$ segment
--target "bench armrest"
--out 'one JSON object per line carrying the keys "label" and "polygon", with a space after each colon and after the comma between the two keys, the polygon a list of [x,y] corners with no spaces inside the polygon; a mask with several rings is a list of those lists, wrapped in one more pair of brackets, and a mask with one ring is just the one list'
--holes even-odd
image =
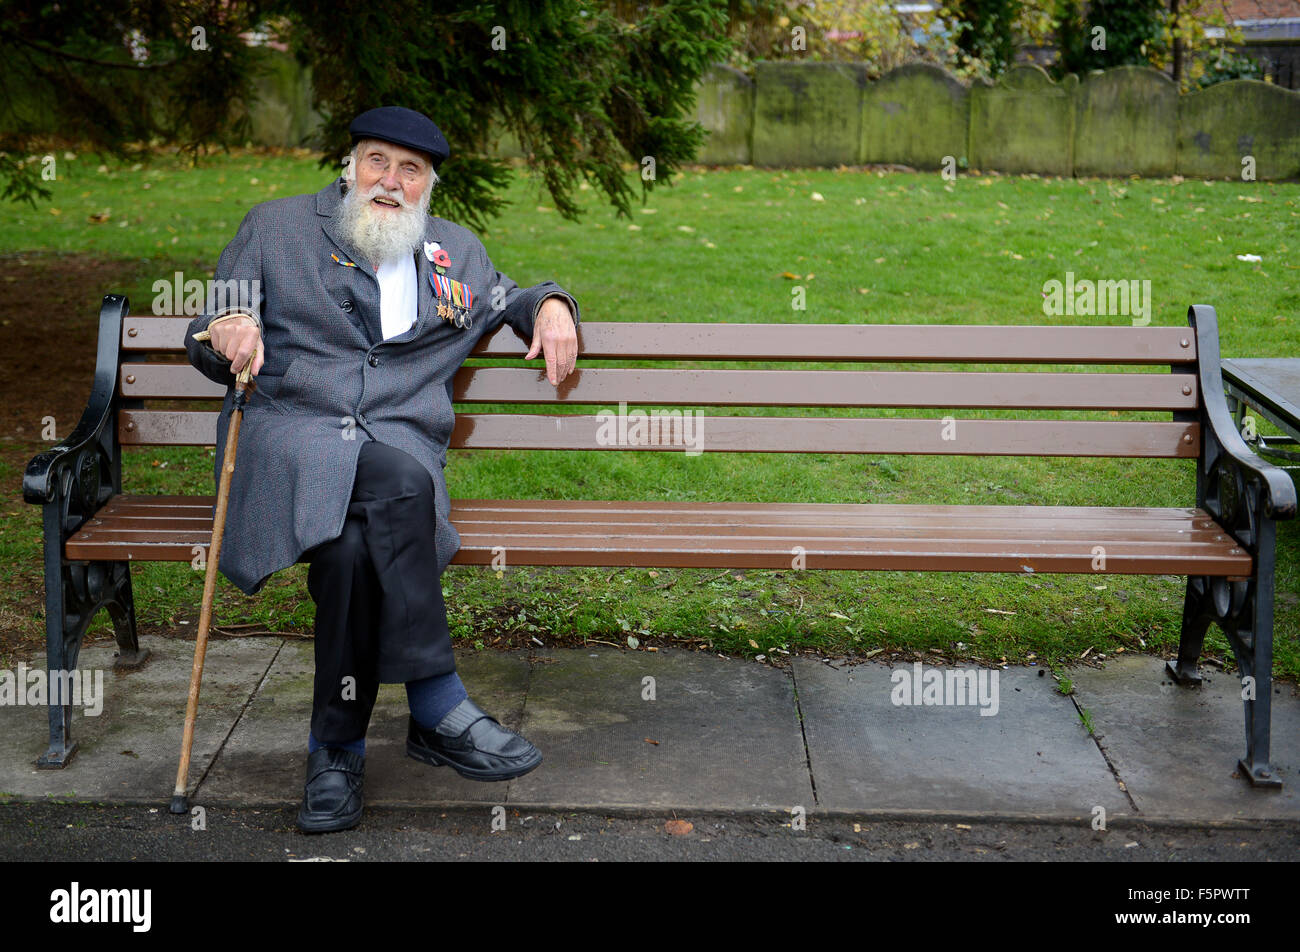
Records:
{"label": "bench armrest", "polygon": [[116,394],[122,327],[129,305],[124,295],[106,295],[101,306],[96,366],[90,399],[78,423],[71,433],[52,448],[39,454],[28,463],[23,477],[23,496],[28,503],[48,504],[66,496],[75,481],[81,497],[81,508],[96,507],[120,488],[120,464],[114,426],[116,419]]}
{"label": "bench armrest", "polygon": [[1253,452],[1237,430],[1226,401],[1220,363],[1219,336],[1215,309],[1208,305],[1192,305],[1188,312],[1188,321],[1196,336],[1199,382],[1205,415],[1204,423],[1209,429],[1213,440],[1202,439],[1206,454],[1215,447],[1257,478],[1263,490],[1264,516],[1278,520],[1294,518],[1297,514],[1297,491],[1292,479],[1285,471],[1263,459]]}

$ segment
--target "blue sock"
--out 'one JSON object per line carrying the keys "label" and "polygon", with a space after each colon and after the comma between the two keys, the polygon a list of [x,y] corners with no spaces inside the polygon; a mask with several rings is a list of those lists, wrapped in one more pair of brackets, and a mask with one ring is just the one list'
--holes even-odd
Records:
{"label": "blue sock", "polygon": [[326,746],[343,749],[362,757],[365,757],[365,738],[363,737],[354,741],[343,743],[322,744],[312,733],[309,733],[309,742],[308,744],[309,754],[314,753],[323,746]]}
{"label": "blue sock", "polygon": [[453,671],[447,674],[434,676],[405,683],[411,715],[420,726],[426,729],[434,729],[449,712],[469,696],[457,673]]}

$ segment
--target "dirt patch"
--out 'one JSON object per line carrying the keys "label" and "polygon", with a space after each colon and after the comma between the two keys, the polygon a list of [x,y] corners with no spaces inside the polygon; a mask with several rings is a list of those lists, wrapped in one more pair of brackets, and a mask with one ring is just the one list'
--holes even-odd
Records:
{"label": "dirt patch", "polygon": [[0,255],[0,379],[4,380],[5,399],[0,404],[0,437],[8,450],[14,444],[41,441],[42,419],[53,415],[59,438],[72,430],[85,407],[92,385],[98,334],[98,313],[104,294],[126,288],[148,264],[135,260],[117,260],[79,255],[24,253]]}
{"label": "dirt patch", "polygon": [[[104,294],[134,285],[151,264],[135,259],[108,259],[83,255],[27,252],[0,255],[0,373],[4,398],[0,403],[0,457],[15,475],[22,473],[30,459],[52,444],[41,436],[45,418],[53,416],[55,437],[63,438],[72,431],[86,406],[91,391],[96,360],[99,310]],[[38,549],[32,558],[0,568],[7,595],[0,616],[0,658],[28,652],[43,641],[42,619],[44,611],[43,572]],[[0,521],[6,534],[30,532],[41,521],[39,508],[22,502],[21,477],[7,479],[0,491]]]}

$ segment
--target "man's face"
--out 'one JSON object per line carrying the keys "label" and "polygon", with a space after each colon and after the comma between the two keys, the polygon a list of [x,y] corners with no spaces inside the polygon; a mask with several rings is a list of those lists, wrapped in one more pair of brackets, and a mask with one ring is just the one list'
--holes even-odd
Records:
{"label": "man's face", "polygon": [[377,140],[367,140],[362,143],[356,165],[356,187],[361,196],[372,195],[372,189],[376,192],[368,201],[373,212],[385,216],[396,216],[401,210],[401,203],[391,196],[400,195],[407,207],[418,208],[430,180],[431,166],[427,157],[422,153],[394,144]]}
{"label": "man's face", "polygon": [[335,225],[352,247],[376,267],[409,254],[417,247],[427,225],[429,197],[436,178],[427,155],[391,143],[364,139],[354,150],[353,161],[344,177],[351,184],[337,211]]}

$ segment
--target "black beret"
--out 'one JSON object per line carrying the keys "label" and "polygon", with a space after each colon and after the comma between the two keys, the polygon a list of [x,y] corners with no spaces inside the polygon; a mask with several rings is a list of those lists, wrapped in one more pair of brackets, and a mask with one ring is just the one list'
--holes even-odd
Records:
{"label": "black beret", "polygon": [[368,110],[355,118],[349,126],[353,144],[362,139],[377,139],[403,146],[429,154],[435,172],[449,154],[449,146],[443,134],[433,121],[419,112],[402,107],[387,106]]}

